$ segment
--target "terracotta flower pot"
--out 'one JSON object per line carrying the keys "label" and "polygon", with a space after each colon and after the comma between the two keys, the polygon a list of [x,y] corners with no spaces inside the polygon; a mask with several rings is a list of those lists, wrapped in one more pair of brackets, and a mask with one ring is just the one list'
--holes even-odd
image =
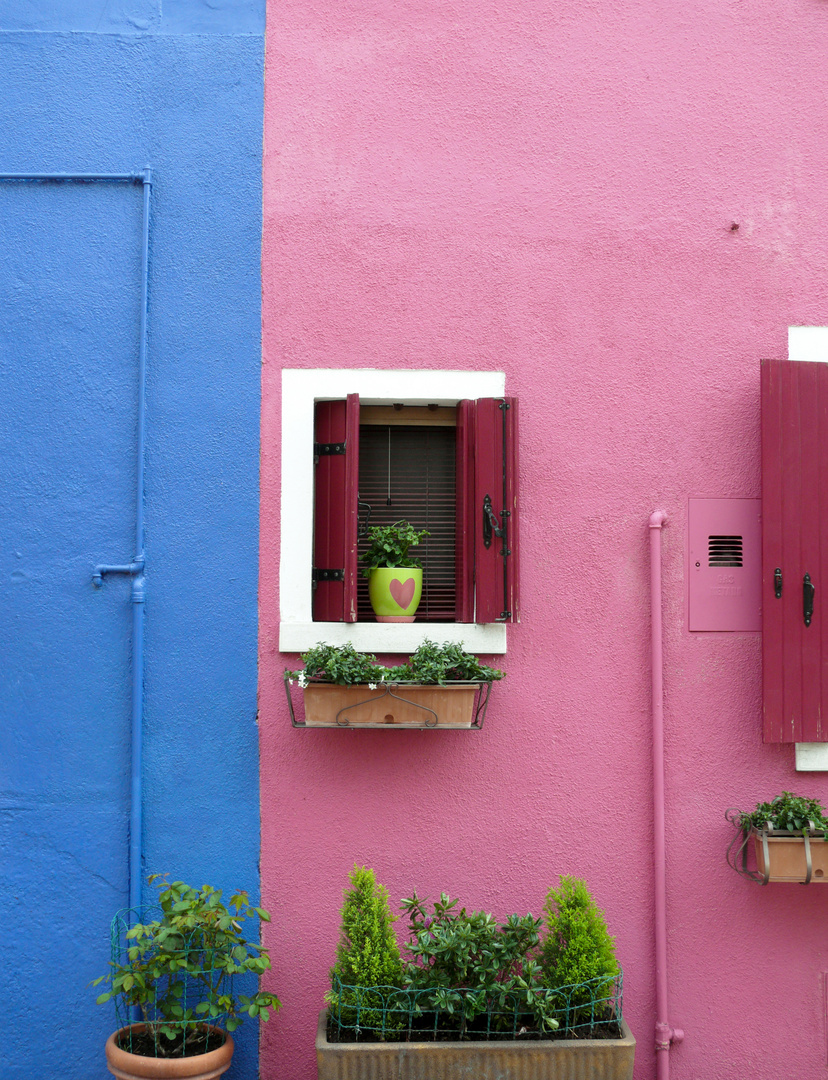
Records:
{"label": "terracotta flower pot", "polygon": [[369,597],[378,622],[413,622],[422,594],[423,570],[419,568],[397,568],[379,567],[371,570],[369,581]]}
{"label": "terracotta flower pot", "polygon": [[[208,1053],[182,1058],[166,1058],[138,1055],[120,1049],[117,1042],[122,1033],[129,1029],[125,1028],[111,1034],[105,1047],[108,1070],[120,1080],[211,1080],[222,1075],[229,1068],[234,1050],[233,1040],[229,1033],[222,1032],[217,1028],[211,1026],[210,1030],[225,1035],[225,1041],[221,1047]],[[134,1025],[134,1031],[144,1030],[144,1025]]]}

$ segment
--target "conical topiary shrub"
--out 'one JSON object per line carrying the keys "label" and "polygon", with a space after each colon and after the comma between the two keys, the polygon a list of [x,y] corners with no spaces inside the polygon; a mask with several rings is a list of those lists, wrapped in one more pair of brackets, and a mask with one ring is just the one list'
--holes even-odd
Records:
{"label": "conical topiary shrub", "polygon": [[615,955],[614,940],[609,934],[603,914],[592,899],[583,880],[562,875],[559,889],[550,888],[544,909],[547,933],[542,945],[541,960],[546,986],[553,989],[567,987],[557,1007],[568,1010],[561,1026],[572,1027],[592,1024],[605,1018],[606,1007],[601,1005],[602,999],[612,997],[613,988],[620,971]]}
{"label": "conical topiary shrub", "polygon": [[392,925],[396,918],[391,912],[387,889],[377,882],[372,869],[355,865],[349,876],[351,888],[345,890],[341,918],[341,933],[334,966],[331,970],[331,990],[327,996],[332,1019],[343,1026],[386,1031],[399,1027],[401,1022],[388,1015],[385,1005],[386,994],[371,993],[371,988],[400,988],[402,980],[402,967],[399,949]]}

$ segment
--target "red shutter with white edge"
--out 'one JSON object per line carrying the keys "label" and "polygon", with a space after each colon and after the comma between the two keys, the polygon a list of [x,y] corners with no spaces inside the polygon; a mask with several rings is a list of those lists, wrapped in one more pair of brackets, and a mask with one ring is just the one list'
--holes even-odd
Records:
{"label": "red shutter with white edge", "polygon": [[824,610],[828,597],[828,363],[762,361],[762,480],[763,548],[762,621],[764,741],[771,743],[828,742],[828,619]]}
{"label": "red shutter with white edge", "polygon": [[469,621],[469,603],[461,585],[468,580],[468,560],[473,557],[474,577],[474,621],[478,623],[519,622],[518,585],[518,542],[519,520],[518,485],[518,404],[515,398],[462,401],[458,419],[458,514],[463,513],[461,545],[461,524],[458,516],[458,621]]}
{"label": "red shutter with white edge", "polygon": [[315,466],[313,580],[313,617],[315,621],[336,621],[355,622],[357,618],[357,580],[359,395],[349,395],[347,400],[317,402],[315,408],[314,445]]}

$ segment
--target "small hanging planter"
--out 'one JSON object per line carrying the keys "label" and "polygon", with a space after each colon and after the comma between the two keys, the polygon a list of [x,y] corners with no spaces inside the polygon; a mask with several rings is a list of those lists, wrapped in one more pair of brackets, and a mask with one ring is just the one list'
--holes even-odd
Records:
{"label": "small hanging planter", "polygon": [[[728,810],[726,816],[738,831],[727,850],[727,863],[741,875],[765,885],[775,882],[786,882],[806,884],[828,882],[828,831],[820,802],[784,792],[770,803],[760,803],[751,815],[734,809]],[[752,848],[755,858],[755,869],[749,868],[747,855]]]}

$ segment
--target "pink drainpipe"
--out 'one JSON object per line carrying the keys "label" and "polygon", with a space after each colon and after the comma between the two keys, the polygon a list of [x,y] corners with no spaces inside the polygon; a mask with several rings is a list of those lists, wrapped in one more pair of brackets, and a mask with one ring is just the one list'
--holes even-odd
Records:
{"label": "pink drainpipe", "polygon": [[663,680],[661,549],[661,530],[666,520],[665,512],[655,511],[649,518],[651,567],[651,650],[653,741],[653,773],[655,896],[655,963],[656,1001],[655,1043],[658,1080],[669,1080],[669,1053],[671,1044],[681,1042],[684,1036],[683,1031],[671,1028],[668,1020],[665,821]]}

